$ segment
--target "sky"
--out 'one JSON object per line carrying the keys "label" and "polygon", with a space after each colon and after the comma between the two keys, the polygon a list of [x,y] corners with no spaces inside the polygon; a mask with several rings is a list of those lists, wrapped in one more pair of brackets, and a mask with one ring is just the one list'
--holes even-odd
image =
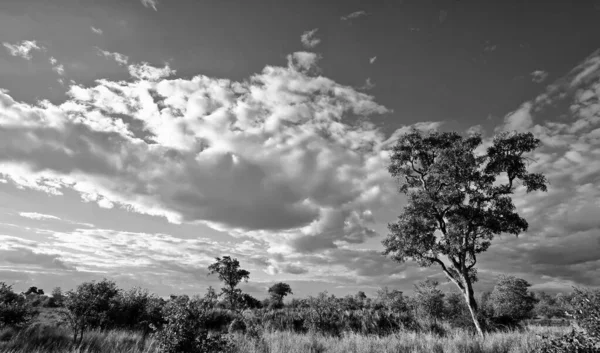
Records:
{"label": "sky", "polygon": [[501,234],[479,261],[479,290],[490,289],[499,274],[510,274],[529,280],[534,290],[564,291],[576,286],[600,287],[600,41],[600,1],[567,2],[455,0],[296,1],[249,0],[2,0],[0,8],[0,279],[20,291],[30,287],[71,289],[81,282],[109,278],[125,289],[138,285],[160,295],[204,293],[208,286],[219,287],[218,279],[206,272],[216,256],[232,255],[252,274],[242,289],[261,299],[273,282],[289,282],[296,298],[324,291],[341,296],[363,290],[369,295],[384,286],[410,292],[417,281],[435,277],[451,290],[437,267],[421,268],[413,263],[396,263],[381,254],[388,224],[396,219],[406,201],[387,171],[390,147],[409,129],[478,132],[486,139],[503,130],[532,131],[544,144],[530,156],[532,171],[545,173],[549,180],[549,192],[528,194],[517,188],[515,204],[529,223],[529,230],[518,237]]}

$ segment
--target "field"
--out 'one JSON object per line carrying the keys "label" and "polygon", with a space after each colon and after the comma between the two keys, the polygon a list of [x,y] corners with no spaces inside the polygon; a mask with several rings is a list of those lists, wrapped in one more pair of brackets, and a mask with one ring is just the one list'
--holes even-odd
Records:
{"label": "field", "polygon": [[[409,353],[431,352],[464,353],[484,353],[535,352],[541,341],[540,335],[559,335],[569,330],[565,327],[550,327],[530,326],[521,331],[498,332],[489,334],[483,339],[461,330],[453,330],[443,337],[436,335],[405,332],[382,337],[347,334],[339,338],[327,337],[317,334],[297,334],[286,332],[275,332],[265,333],[259,338],[250,338],[240,334],[230,336],[233,348],[231,352],[250,353],[372,353]],[[70,332],[64,328],[37,323],[17,334],[6,330],[0,333],[0,351],[10,353],[80,352],[91,353],[159,353],[158,346],[152,335],[144,338],[142,334],[117,330],[87,332],[80,346],[73,346]]]}

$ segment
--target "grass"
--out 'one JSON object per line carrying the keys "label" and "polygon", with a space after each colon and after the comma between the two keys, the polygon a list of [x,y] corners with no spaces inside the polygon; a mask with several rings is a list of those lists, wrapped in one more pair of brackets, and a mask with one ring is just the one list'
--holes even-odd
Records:
{"label": "grass", "polygon": [[[538,327],[532,326],[520,332],[516,331],[491,333],[483,339],[461,330],[455,330],[443,337],[431,334],[422,334],[410,332],[401,332],[397,334],[383,337],[348,334],[339,338],[325,337],[318,334],[298,334],[286,332],[265,333],[260,339],[250,339],[240,334],[231,337],[236,347],[236,352],[243,353],[393,353],[500,353],[535,352],[541,341],[539,334],[563,334],[569,329],[562,327]],[[114,330],[105,332],[95,331],[85,333],[81,346],[72,346],[70,332],[63,327],[50,326],[35,324],[19,333],[0,330],[0,352],[15,353],[159,353],[156,341],[151,337],[144,339],[141,334],[131,332]]]}

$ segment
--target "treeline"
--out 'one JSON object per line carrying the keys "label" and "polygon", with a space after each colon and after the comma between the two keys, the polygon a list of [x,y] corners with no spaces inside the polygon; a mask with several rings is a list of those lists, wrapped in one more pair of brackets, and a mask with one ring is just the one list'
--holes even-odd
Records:
{"label": "treeline", "polygon": [[[324,335],[339,336],[347,332],[368,335],[387,335],[402,331],[428,332],[442,335],[454,328],[475,330],[469,311],[462,294],[442,292],[436,280],[426,280],[415,285],[414,295],[408,296],[401,291],[382,288],[371,298],[362,292],[340,298],[325,292],[302,299],[293,299],[284,305],[284,298],[292,293],[292,289],[287,283],[275,283],[268,291],[268,298],[261,301],[238,289],[239,283],[249,279],[249,272],[241,268],[237,260],[226,256],[218,259],[208,270],[220,278],[224,285],[219,294],[211,287],[203,296],[172,295],[166,300],[139,288],[123,290],[110,280],[82,283],[75,289],[64,293],[57,287],[49,297],[40,289],[32,287],[26,292],[17,294],[6,284],[0,282],[0,327],[24,328],[35,319],[36,307],[56,307],[64,324],[70,327],[74,344],[81,341],[87,330],[130,330],[155,335],[165,352],[189,352],[205,347],[227,347],[226,334],[243,334],[258,338],[263,332],[288,331],[299,333],[314,332]],[[537,318],[550,319],[567,319],[569,313],[577,312],[582,303],[600,304],[600,295],[576,290],[572,293],[552,295],[543,292],[535,293],[529,291],[530,283],[512,276],[501,276],[492,291],[480,294],[479,321],[487,331],[516,328],[524,320]],[[581,301],[586,294],[590,298]]]}

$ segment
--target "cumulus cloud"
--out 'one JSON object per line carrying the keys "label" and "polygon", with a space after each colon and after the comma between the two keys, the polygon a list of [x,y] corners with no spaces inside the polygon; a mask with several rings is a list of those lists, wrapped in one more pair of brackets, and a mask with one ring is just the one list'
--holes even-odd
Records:
{"label": "cumulus cloud", "polygon": [[[560,280],[567,284],[574,280],[578,283],[589,285],[599,285],[600,246],[597,236],[600,226],[597,216],[600,212],[600,163],[598,165],[600,146],[600,51],[594,53],[569,73],[549,86],[544,93],[532,100],[524,103],[520,109],[506,117],[504,125],[498,130],[531,131],[542,140],[543,146],[531,156],[532,161],[531,168],[546,175],[550,184],[548,194],[526,194],[519,187],[516,204],[530,224],[528,235],[515,241],[504,240],[504,247],[496,250],[512,256],[511,266],[521,266],[520,270],[544,276],[554,282]],[[561,255],[557,256],[557,249],[561,249]]]}
{"label": "cumulus cloud", "polygon": [[3,42],[3,46],[7,49],[12,56],[17,56],[23,58],[27,60],[32,60],[32,51],[43,51],[46,49],[42,46],[38,46],[36,41],[25,40],[14,44],[6,43],[8,42]]}
{"label": "cumulus cloud", "polygon": [[103,50],[97,47],[96,47],[98,54],[99,55],[103,56],[106,58],[111,59],[117,62],[118,64],[123,66],[127,65],[129,61],[129,57],[125,55],[115,52],[111,52]]}
{"label": "cumulus cloud", "polygon": [[53,58],[55,57],[50,57],[49,60],[50,64],[51,63],[53,71],[62,76],[65,72],[64,65],[58,63],[57,59]]}
{"label": "cumulus cloud", "polygon": [[320,59],[320,57],[318,54],[311,52],[302,51],[298,52],[295,52],[287,56],[288,62],[288,66],[293,69],[305,72],[314,72],[319,70],[317,63]]}
{"label": "cumulus cloud", "polygon": [[151,8],[156,11],[157,11],[158,0],[141,0],[142,5],[147,8]]}
{"label": "cumulus cloud", "polygon": [[345,21],[348,20],[356,19],[367,15],[367,13],[366,11],[360,10],[361,11],[356,11],[346,15],[345,15],[340,18]]}
{"label": "cumulus cloud", "polygon": [[318,28],[317,28],[304,32],[301,36],[301,41],[303,45],[307,48],[313,48],[318,45],[321,41],[321,40],[315,37],[315,35],[318,30]]}
{"label": "cumulus cloud", "polygon": [[90,26],[90,29],[95,33],[99,35],[102,35],[103,34],[103,30],[99,28],[93,27],[95,26]]}
{"label": "cumulus cloud", "polygon": [[174,75],[176,72],[176,70],[171,69],[167,63],[163,68],[159,68],[149,65],[146,61],[140,64],[136,64],[128,66],[129,73],[133,77],[142,80],[155,81]]}
{"label": "cumulus cloud", "polygon": [[386,139],[382,133],[369,124],[348,124],[344,119],[385,113],[389,110],[373,101],[373,97],[321,76],[310,76],[303,71],[315,63],[316,55],[294,53],[289,67],[267,67],[261,72],[242,82],[198,76],[191,79],[165,79],[172,70],[155,68],[145,64],[137,67],[134,82],[100,80],[92,87],[71,86],[68,93],[71,98],[58,106],[45,101],[38,106],[17,102],[5,93],[0,94],[0,170],[4,178],[21,186],[60,195],[65,188],[78,192],[84,201],[97,203],[102,207],[123,207],[130,211],[165,217],[172,222],[201,222],[234,235],[264,241],[270,252],[313,252],[346,244],[356,244],[374,236],[372,213],[395,193],[395,187],[385,168],[389,154],[382,146]]}

